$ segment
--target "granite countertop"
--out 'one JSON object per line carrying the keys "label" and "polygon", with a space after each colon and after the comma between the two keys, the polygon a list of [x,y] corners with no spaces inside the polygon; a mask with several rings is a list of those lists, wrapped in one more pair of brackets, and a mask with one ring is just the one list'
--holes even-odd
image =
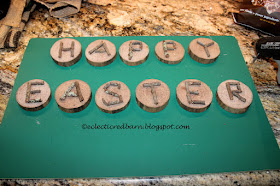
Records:
{"label": "granite countertop", "polygon": [[[259,59],[253,62],[254,53],[253,44],[258,38],[267,36],[256,31],[250,30],[238,25],[234,24],[231,16],[231,12],[238,12],[238,5],[243,0],[213,0],[209,1],[199,0],[195,1],[173,0],[156,0],[152,1],[144,0],[131,1],[127,0],[100,0],[95,4],[83,3],[80,12],[70,17],[57,19],[49,16],[47,9],[42,6],[38,6],[36,10],[32,13],[31,17],[24,30],[17,49],[0,49],[0,120],[2,120],[13,86],[25,50],[28,43],[31,38],[77,37],[96,36],[138,36],[142,35],[153,36],[166,36],[173,35],[178,36],[227,35],[236,37],[249,70],[253,79],[264,108],[279,146],[280,146],[280,88],[276,80],[277,66],[276,62]],[[172,176],[141,178],[125,178],[91,179],[27,180],[0,180],[0,185],[7,184],[37,185],[50,184],[63,185],[67,184],[74,185],[88,184],[108,185],[115,184],[138,185],[153,185],[157,184],[184,185],[188,184],[193,185],[274,185],[280,185],[280,170],[270,170],[268,171],[260,171],[197,175]]]}

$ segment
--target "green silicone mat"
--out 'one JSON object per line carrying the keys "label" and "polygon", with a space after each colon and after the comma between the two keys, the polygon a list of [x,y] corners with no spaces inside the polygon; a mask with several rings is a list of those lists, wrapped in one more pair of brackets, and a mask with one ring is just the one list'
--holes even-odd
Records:
{"label": "green silicone mat", "polygon": [[[0,178],[61,178],[155,176],[245,171],[269,169],[280,169],[280,151],[260,101],[255,87],[241,53],[235,37],[222,36],[206,37],[214,40],[219,44],[221,51],[219,58],[213,64],[201,64],[191,59],[187,52],[182,62],[176,65],[170,65],[162,63],[156,58],[154,50],[156,44],[160,41],[169,39],[177,41],[182,44],[186,51],[190,42],[197,37],[193,36],[141,36],[137,37],[104,37],[76,38],[82,45],[83,52],[90,43],[99,39],[106,39],[114,43],[118,49],[123,42],[130,40],[142,40],[150,47],[150,54],[146,62],[138,66],[128,66],[121,61],[119,55],[113,63],[104,67],[94,67],[87,63],[84,53],[80,61],[71,67],[62,67],[54,63],[49,53],[51,46],[59,39],[32,39],[27,48],[4,116],[0,129]],[[253,92],[253,101],[247,112],[243,114],[233,114],[221,109],[214,95],[210,108],[203,113],[191,113],[181,108],[176,100],[176,86],[185,79],[198,79],[207,84],[215,95],[218,85],[222,82],[229,79],[236,79],[246,84]],[[87,109],[77,113],[66,113],[60,110],[55,102],[54,95],[56,89],[61,83],[73,79],[79,79],[88,83],[92,90],[93,98]],[[140,82],[150,78],[160,79],[169,86],[171,93],[169,104],[163,111],[156,113],[149,113],[143,110],[137,105],[135,97],[135,89]],[[111,80],[118,80],[124,82],[129,88],[132,95],[130,105],[122,112],[115,114],[108,114],[99,110],[94,101],[95,92],[101,85]],[[52,93],[52,99],[49,105],[40,111],[30,112],[21,109],[15,99],[16,91],[22,84],[31,79],[43,79],[50,85]],[[86,126],[96,126],[94,124],[112,126],[151,126],[151,129],[131,129],[127,127],[123,129],[82,129]],[[156,130],[155,125],[172,125],[176,126],[187,125],[187,129],[174,129]]]}

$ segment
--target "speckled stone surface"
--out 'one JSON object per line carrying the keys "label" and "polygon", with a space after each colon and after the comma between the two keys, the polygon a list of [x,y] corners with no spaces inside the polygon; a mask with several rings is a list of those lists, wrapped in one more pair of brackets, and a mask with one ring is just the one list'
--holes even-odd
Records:
{"label": "speckled stone surface", "polygon": [[[30,20],[27,24],[19,43],[19,47],[15,50],[7,49],[0,50],[0,120],[2,118],[10,96],[17,73],[28,42],[32,38],[73,37],[100,36],[159,35],[163,36],[174,35],[186,36],[201,35],[228,35],[235,36],[238,42],[247,65],[258,91],[261,100],[279,146],[280,146],[280,87],[276,81],[277,64],[273,61],[269,60],[256,60],[253,64],[253,58],[255,55],[253,47],[254,42],[261,37],[267,36],[258,32],[247,29],[233,23],[231,12],[238,12],[238,6],[241,0],[198,0],[194,1],[178,0],[139,0],[135,1],[129,0],[121,0],[117,1],[111,0],[97,0],[95,4],[83,3],[80,12],[70,17],[58,19],[49,16],[48,11],[43,7],[39,6],[33,13]],[[280,185],[280,171],[276,170],[262,171],[231,173],[196,175],[135,178],[82,179],[31,180],[0,180],[0,185],[101,185]]]}

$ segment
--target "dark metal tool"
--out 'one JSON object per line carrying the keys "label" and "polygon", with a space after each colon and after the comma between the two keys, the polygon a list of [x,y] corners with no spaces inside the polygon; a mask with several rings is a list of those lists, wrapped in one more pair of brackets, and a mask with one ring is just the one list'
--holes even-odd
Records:
{"label": "dark metal tool", "polygon": [[0,20],[5,17],[8,11],[10,4],[10,0],[3,0],[5,1],[1,1],[0,6]]}
{"label": "dark metal tool", "polygon": [[257,58],[273,58],[276,63],[278,64],[278,68],[277,79],[278,84],[280,84],[280,69],[279,71],[280,65],[280,36],[275,36],[277,37],[268,37],[262,38],[257,41],[255,45],[255,47],[257,54]]}

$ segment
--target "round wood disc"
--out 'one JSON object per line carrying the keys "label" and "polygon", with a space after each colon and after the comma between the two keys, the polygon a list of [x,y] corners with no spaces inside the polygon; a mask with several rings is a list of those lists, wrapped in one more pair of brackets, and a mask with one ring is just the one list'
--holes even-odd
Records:
{"label": "round wood disc", "polygon": [[183,46],[179,43],[175,41],[171,40],[165,40],[158,42],[155,48],[155,53],[157,58],[161,61],[168,64],[176,64],[180,63],[183,59],[185,54],[185,50]]}
{"label": "round wood disc", "polygon": [[131,93],[127,85],[122,82],[118,81],[110,81],[100,86],[95,95],[95,100],[96,104],[101,111],[112,114],[120,112],[124,110],[129,105],[131,98]]}
{"label": "round wood disc", "polygon": [[78,112],[84,110],[89,104],[91,100],[92,96],[91,90],[88,84],[83,81],[79,80],[70,80],[61,84],[56,90],[55,95],[55,99],[60,109],[65,112],[72,113]]}
{"label": "round wood disc", "polygon": [[179,84],[176,89],[176,97],[178,102],[181,107],[188,111],[193,112],[198,112],[196,113],[202,112],[208,109],[212,102],[213,96],[212,92],[208,85],[203,82],[199,80],[193,79],[188,79],[186,80],[185,80],[180,83]]}
{"label": "round wood disc", "polygon": [[148,45],[141,41],[135,40],[131,40],[122,44],[119,49],[119,54],[122,61],[126,64],[130,66],[134,66],[139,65],[143,63],[147,60],[149,53],[149,49]]}
{"label": "round wood disc", "polygon": [[43,80],[39,79],[33,79],[21,85],[17,91],[16,95],[16,99],[19,105],[24,109],[28,111],[35,111],[40,110],[47,106],[49,103],[51,99],[51,90],[48,84],[48,83]]}
{"label": "round wood disc", "polygon": [[82,48],[80,42],[74,39],[66,38],[62,39],[61,39],[54,43],[50,51],[51,56],[56,63],[61,66],[66,67],[73,65],[79,61],[82,55]]}
{"label": "round wood disc", "polygon": [[169,101],[170,97],[170,91],[168,85],[163,82],[159,80],[155,79],[146,79],[139,84],[136,89],[136,100],[138,105],[144,110],[150,112],[158,112],[164,109],[167,105]]}
{"label": "round wood disc", "polygon": [[253,99],[253,95],[249,87],[247,86],[243,83],[239,81],[235,80],[227,80],[223,82],[218,86],[216,94],[216,98],[218,102],[222,108],[229,112],[238,114],[246,112],[249,107],[251,104]]}
{"label": "round wood disc", "polygon": [[94,66],[98,66],[99,67],[108,65],[112,63],[116,58],[117,54],[115,45],[111,42],[107,40],[97,40],[88,45],[88,46],[85,52],[86,60],[87,58],[88,63]]}
{"label": "round wood disc", "polygon": [[188,52],[191,58],[200,63],[207,64],[212,63],[217,59],[220,54],[220,49],[218,44],[214,41],[210,39],[206,38],[197,38],[190,42],[188,49]]}

